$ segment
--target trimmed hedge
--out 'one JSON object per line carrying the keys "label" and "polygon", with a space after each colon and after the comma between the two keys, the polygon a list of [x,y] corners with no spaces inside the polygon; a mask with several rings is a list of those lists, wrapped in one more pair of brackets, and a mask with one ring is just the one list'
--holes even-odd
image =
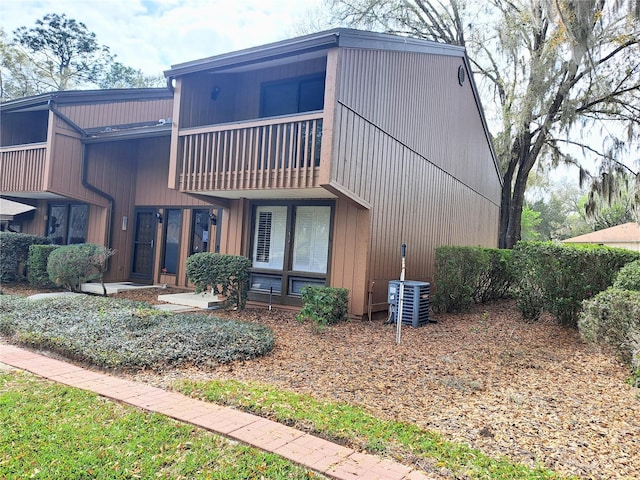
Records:
{"label": "trimmed hedge", "polygon": [[59,245],[30,245],[27,263],[28,281],[32,286],[47,288],[55,287],[55,283],[50,280],[47,270],[48,259],[51,252],[60,247]]}
{"label": "trimmed hedge", "polygon": [[581,335],[584,340],[612,347],[623,361],[632,366],[632,381],[636,386],[640,386],[640,291],[626,290],[615,288],[610,288],[591,299],[583,302],[583,310],[578,323],[578,327]]}
{"label": "trimmed hedge", "polygon": [[229,255],[206,252],[191,255],[186,261],[186,272],[189,280],[195,284],[196,292],[201,292],[210,288],[219,294],[227,296],[227,306],[234,306],[241,310],[245,307],[248,293],[251,262],[246,256]]}
{"label": "trimmed hedge", "polygon": [[0,232],[0,282],[5,283],[16,281],[22,281],[26,279],[27,261],[30,246],[39,244],[44,245],[50,244],[50,240],[43,236],[9,232]]}
{"label": "trimmed hedge", "polygon": [[515,291],[516,302],[525,319],[538,320],[543,309],[548,310],[564,325],[576,328],[583,300],[591,298],[611,285],[617,273],[624,265],[640,258],[640,253],[628,250],[598,246],[584,245],[566,245],[549,242],[519,242],[513,250],[513,271],[518,281]]}
{"label": "trimmed hedge", "polygon": [[298,321],[312,320],[316,331],[321,331],[325,326],[337,323],[344,320],[347,316],[349,297],[349,289],[323,286],[306,286],[301,289],[303,306],[301,310],[296,317]]}
{"label": "trimmed hedge", "polygon": [[640,291],[640,259],[627,264],[621,268],[617,275],[615,283],[613,284],[613,288],[625,290],[629,290]]}
{"label": "trimmed hedge", "polygon": [[484,303],[495,300],[508,297],[513,280],[511,265],[512,251],[479,247],[442,246],[436,249],[435,290],[432,303],[435,312],[454,312],[466,309],[475,303]]}

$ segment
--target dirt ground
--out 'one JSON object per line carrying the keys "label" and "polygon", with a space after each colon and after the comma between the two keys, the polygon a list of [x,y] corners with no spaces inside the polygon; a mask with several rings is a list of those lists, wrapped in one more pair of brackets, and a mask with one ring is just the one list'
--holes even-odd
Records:
{"label": "dirt ground", "polygon": [[[438,322],[418,328],[403,327],[401,345],[395,344],[395,327],[379,321],[351,321],[329,328],[318,334],[295,320],[293,312],[250,308],[242,312],[218,312],[214,314],[267,324],[275,332],[276,346],[272,353],[257,360],[224,365],[212,370],[186,369],[158,373],[142,372],[133,376],[138,380],[169,388],[172,381],[181,378],[223,378],[257,381],[331,400],[358,404],[378,416],[412,422],[424,428],[442,433],[447,439],[463,442],[490,455],[504,455],[515,461],[531,465],[540,463],[561,473],[596,479],[640,479],[640,391],[625,384],[629,371],[608,353],[581,341],[576,331],[558,326],[549,316],[534,324],[524,322],[510,301],[476,308],[465,314],[439,314],[432,317]],[[157,294],[172,291],[151,289],[122,293],[115,296],[157,302]],[[29,288],[2,287],[5,293],[30,294]]]}

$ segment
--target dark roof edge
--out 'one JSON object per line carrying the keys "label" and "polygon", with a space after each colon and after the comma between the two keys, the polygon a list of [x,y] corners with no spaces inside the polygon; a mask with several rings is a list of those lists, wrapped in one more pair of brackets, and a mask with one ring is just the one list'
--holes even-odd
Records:
{"label": "dark roof edge", "polygon": [[206,70],[257,62],[270,59],[336,47],[351,48],[361,48],[434,54],[439,55],[464,56],[464,49],[458,46],[382,33],[343,28],[334,29],[245,49],[174,65],[163,73],[168,78]]}
{"label": "dark roof edge", "polygon": [[99,103],[118,101],[134,101],[172,98],[172,93],[165,87],[161,88],[133,88],[121,89],[87,90],[57,91],[8,101],[0,104],[0,109],[5,110],[21,109],[43,105],[53,102],[59,105],[66,104]]}

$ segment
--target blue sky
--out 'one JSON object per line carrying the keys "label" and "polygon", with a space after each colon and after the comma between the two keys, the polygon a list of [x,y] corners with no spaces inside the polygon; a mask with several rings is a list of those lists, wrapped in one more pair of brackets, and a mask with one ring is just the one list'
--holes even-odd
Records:
{"label": "blue sky", "polygon": [[120,62],[132,67],[141,69],[148,74],[156,74],[168,69],[171,65],[296,36],[301,22],[323,0],[0,0],[0,25],[9,36],[19,26],[32,26],[47,13],[64,13],[69,17],[85,23],[88,29],[96,34],[99,43],[108,46]]}

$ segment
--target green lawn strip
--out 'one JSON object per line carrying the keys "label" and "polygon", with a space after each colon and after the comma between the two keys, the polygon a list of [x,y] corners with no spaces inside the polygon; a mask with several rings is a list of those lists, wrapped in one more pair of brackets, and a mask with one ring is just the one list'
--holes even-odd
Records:
{"label": "green lawn strip", "polygon": [[179,423],[161,415],[148,413],[103,399],[92,393],[69,387],[58,385],[21,372],[0,372],[0,478],[7,479],[29,478],[42,479],[59,478],[70,479],[179,478],[236,479],[304,479],[321,477],[278,456],[232,442],[222,437],[192,426]]}
{"label": "green lawn strip", "polygon": [[383,454],[401,459],[421,458],[430,460],[438,467],[443,467],[466,478],[489,479],[555,479],[568,478],[541,467],[533,468],[512,462],[505,458],[493,458],[465,445],[444,440],[440,435],[423,430],[414,425],[376,418],[359,407],[343,403],[319,401],[309,396],[289,392],[265,385],[254,383],[247,384],[231,380],[217,381],[180,381],[175,383],[175,388],[185,394],[211,402],[232,406],[274,419],[280,422],[308,430],[337,442],[361,448],[373,454]]}

